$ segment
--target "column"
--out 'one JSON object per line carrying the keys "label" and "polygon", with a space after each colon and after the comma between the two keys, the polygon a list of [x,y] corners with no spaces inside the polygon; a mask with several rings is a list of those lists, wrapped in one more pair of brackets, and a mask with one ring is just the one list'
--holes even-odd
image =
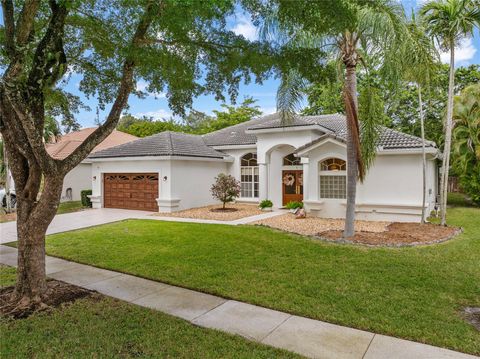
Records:
{"label": "column", "polygon": [[258,163],[259,169],[259,200],[261,201],[265,199],[268,199],[268,170],[267,163]]}
{"label": "column", "polygon": [[310,199],[309,196],[310,191],[309,190],[310,186],[309,175],[309,159],[305,157],[301,157],[301,162],[303,166],[303,199],[306,200]]}

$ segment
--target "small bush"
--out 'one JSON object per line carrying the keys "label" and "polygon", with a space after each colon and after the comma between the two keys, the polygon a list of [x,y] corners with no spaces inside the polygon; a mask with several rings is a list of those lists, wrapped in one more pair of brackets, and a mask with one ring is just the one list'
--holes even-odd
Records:
{"label": "small bush", "polygon": [[222,202],[223,206],[223,209],[225,209],[225,204],[232,201],[240,195],[240,182],[236,180],[233,176],[220,173],[215,179],[215,183],[212,185],[211,190],[212,196]]}
{"label": "small bush", "polygon": [[303,208],[303,203],[301,202],[295,201],[291,201],[287,203],[286,206],[287,209],[292,209]]}
{"label": "small bush", "polygon": [[273,205],[272,201],[271,201],[267,199],[263,200],[262,200],[259,205],[259,208],[263,209],[265,208],[269,208],[273,207]]}
{"label": "small bush", "polygon": [[81,193],[81,200],[82,206],[87,207],[92,207],[92,204],[89,197],[86,196],[91,195],[92,195],[92,190],[82,190]]}

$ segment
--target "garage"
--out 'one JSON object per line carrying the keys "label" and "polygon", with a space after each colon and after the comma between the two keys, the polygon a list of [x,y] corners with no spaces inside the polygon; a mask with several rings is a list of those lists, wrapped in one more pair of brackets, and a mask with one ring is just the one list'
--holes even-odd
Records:
{"label": "garage", "polygon": [[115,208],[154,211],[158,211],[158,205],[156,200],[159,196],[158,183],[158,173],[104,173],[104,207],[109,208]]}

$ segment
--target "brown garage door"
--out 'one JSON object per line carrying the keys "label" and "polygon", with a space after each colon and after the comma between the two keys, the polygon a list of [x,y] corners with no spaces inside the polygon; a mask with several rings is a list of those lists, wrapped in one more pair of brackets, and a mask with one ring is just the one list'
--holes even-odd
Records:
{"label": "brown garage door", "polygon": [[154,173],[104,173],[104,207],[109,208],[114,208],[131,209],[153,211],[158,211],[158,206],[156,200],[159,196],[158,187],[158,174]]}

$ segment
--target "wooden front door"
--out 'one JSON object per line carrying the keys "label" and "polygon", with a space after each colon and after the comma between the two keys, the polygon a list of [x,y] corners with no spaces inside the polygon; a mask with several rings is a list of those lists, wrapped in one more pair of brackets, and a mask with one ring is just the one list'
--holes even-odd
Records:
{"label": "wooden front door", "polygon": [[104,173],[104,207],[109,208],[115,208],[130,209],[152,211],[158,211],[158,205],[156,200],[159,196],[158,188],[158,174],[154,173]]}
{"label": "wooden front door", "polygon": [[299,202],[303,201],[303,170],[284,170],[282,173],[282,179],[283,205],[285,205],[289,202],[293,201],[297,201]]}

